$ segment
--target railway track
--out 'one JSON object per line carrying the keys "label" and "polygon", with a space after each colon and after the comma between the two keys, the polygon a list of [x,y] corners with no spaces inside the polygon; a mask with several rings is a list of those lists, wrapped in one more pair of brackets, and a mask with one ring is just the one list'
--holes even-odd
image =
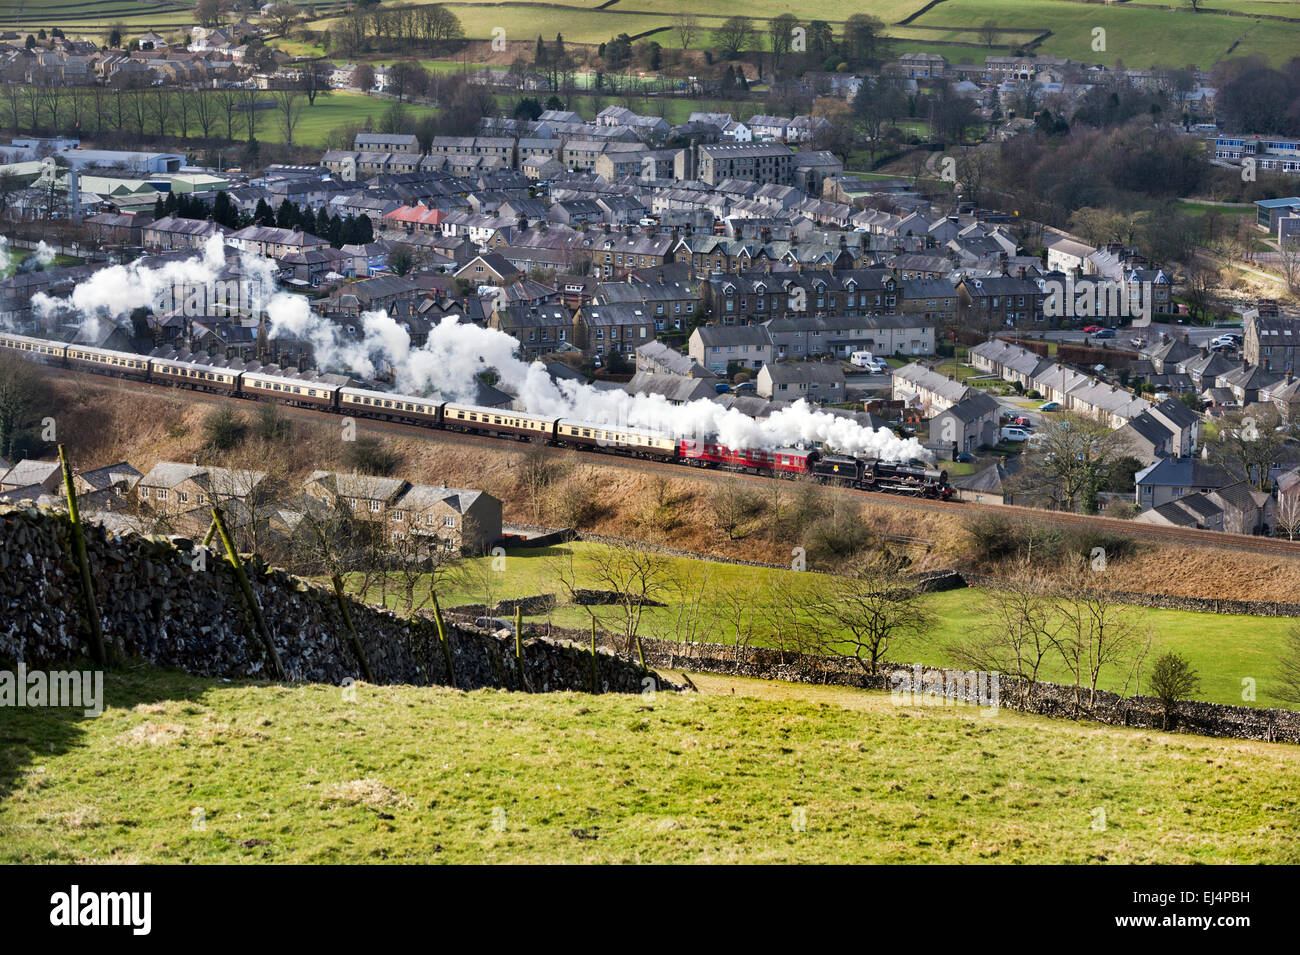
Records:
{"label": "railway track", "polygon": [[[1300,542],[1211,531],[1141,524],[1121,519],[1027,508],[1022,506],[950,502],[871,491],[836,488],[885,507],[951,515],[955,519],[977,513],[994,513],[1051,527],[1103,531],[1136,540],[1168,543],[1172,542],[1288,557],[1300,557]],[[642,472],[657,471],[677,477],[729,478],[767,486],[774,478],[714,469],[688,467],[667,462],[621,456],[594,450],[575,450],[487,436],[427,428],[414,425],[356,417],[357,430],[364,432],[411,437],[453,446],[501,450],[541,449],[546,454],[568,458],[577,453],[603,466]],[[119,391],[154,393],[196,403],[215,405],[228,402],[253,405],[253,400],[184,389],[157,383],[89,374],[49,365],[38,366],[47,376]],[[281,405],[280,413],[286,417],[307,422],[338,421],[340,416],[324,411]]]}

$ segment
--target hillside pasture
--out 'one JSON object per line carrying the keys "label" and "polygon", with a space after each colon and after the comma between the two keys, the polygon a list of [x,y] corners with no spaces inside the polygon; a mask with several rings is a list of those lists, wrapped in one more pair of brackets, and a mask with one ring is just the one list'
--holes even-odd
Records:
{"label": "hillside pasture", "polygon": [[108,674],[106,710],[97,719],[57,708],[5,708],[0,739],[0,863],[516,863],[825,862],[1294,864],[1300,861],[1294,781],[1300,769],[1300,747],[1169,735],[964,708],[892,705],[889,694],[696,676],[699,694],[612,695],[463,692],[439,688],[252,684],[201,679],[144,668]]}
{"label": "hillside pasture", "polygon": [[[663,563],[664,592],[656,599],[666,606],[646,608],[640,632],[642,636],[734,644],[738,630],[746,634],[745,644],[780,647],[774,618],[762,609],[786,589],[805,595],[818,585],[820,574],[665,556]],[[1201,675],[1201,699],[1232,705],[1278,706],[1269,689],[1282,639],[1298,622],[1289,618],[1233,616],[1161,609],[1133,608],[1140,635],[1152,637],[1146,665],[1166,650],[1184,654]],[[544,628],[548,619],[553,625],[590,629],[592,613],[563,600],[564,589],[558,575],[561,567],[572,567],[580,587],[602,590],[598,570],[609,561],[610,549],[599,543],[577,542],[559,547],[509,550],[504,572],[491,571],[491,557],[466,561],[462,572],[438,584],[440,605],[478,604],[545,593],[561,595],[561,606],[549,615],[526,616],[526,620]],[[974,587],[927,595],[921,603],[932,620],[924,635],[893,645],[887,658],[895,662],[954,665],[951,648],[986,626],[985,592]],[[591,608],[604,631],[621,632],[621,613],[614,607]],[[681,597],[676,581],[691,581],[707,590],[695,609]],[[1054,655],[1046,664],[1043,679],[1069,683],[1072,677]],[[1127,674],[1114,670],[1102,679],[1101,688],[1123,693]],[[417,585],[416,606],[429,606],[427,577]],[[390,591],[385,603],[398,611],[404,607],[404,595]],[[1253,680],[1258,699],[1243,701],[1243,680]],[[1124,569],[1116,564],[1112,586],[1122,589]],[[683,619],[694,619],[695,634],[683,634]],[[379,603],[380,588],[376,584],[365,597]],[[1129,694],[1142,688],[1129,683]]]}

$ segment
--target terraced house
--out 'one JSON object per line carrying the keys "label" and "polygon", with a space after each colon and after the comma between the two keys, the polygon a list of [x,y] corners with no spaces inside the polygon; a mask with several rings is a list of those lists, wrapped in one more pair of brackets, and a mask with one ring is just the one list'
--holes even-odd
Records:
{"label": "terraced house", "polygon": [[509,334],[518,340],[520,357],[525,360],[532,360],[554,352],[569,343],[574,330],[573,318],[566,305],[516,302],[493,311],[488,322],[490,327]]}
{"label": "terraced house", "polygon": [[172,462],[158,462],[136,485],[139,502],[152,510],[171,515],[178,515],[197,508],[205,508],[234,501],[246,501],[265,479],[266,475],[260,471]]}
{"label": "terraced house", "polygon": [[742,272],[732,275],[711,277],[703,286],[705,301],[715,319],[722,324],[747,324],[782,318],[811,316],[827,318],[895,314],[900,311],[902,283],[887,269],[865,269],[848,271],[777,272],[757,271]]}
{"label": "terraced house", "polygon": [[656,331],[653,317],[637,305],[597,305],[593,303],[579,309],[574,319],[576,343],[588,356],[602,356],[614,353],[632,357],[637,347],[655,339]]}
{"label": "terraced house", "polygon": [[718,374],[725,374],[729,363],[734,362],[745,368],[757,370],[774,359],[774,347],[768,330],[761,326],[732,326],[707,325],[696,328],[688,340],[688,354],[696,363]]}
{"label": "terraced house", "polygon": [[502,501],[482,491],[402,482],[405,488],[387,505],[386,514],[390,538],[397,539],[408,536],[435,539],[443,546],[465,554],[482,554],[502,539]]}
{"label": "terraced house", "polygon": [[1046,294],[1033,280],[1005,276],[993,277],[967,277],[957,285],[959,305],[958,310],[963,322],[976,328],[993,329],[1045,322],[1044,305]]}

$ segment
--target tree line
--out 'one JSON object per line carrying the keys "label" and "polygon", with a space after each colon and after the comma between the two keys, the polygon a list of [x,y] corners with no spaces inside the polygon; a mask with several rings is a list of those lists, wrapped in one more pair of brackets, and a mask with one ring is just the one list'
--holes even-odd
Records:
{"label": "tree line", "polygon": [[339,248],[344,245],[365,244],[374,241],[373,224],[368,215],[342,217],[337,213],[331,214],[324,204],[313,213],[307,205],[299,206],[285,198],[274,211],[265,199],[259,199],[253,213],[241,212],[224,190],[217,193],[211,207],[199,198],[171,192],[156,199],[154,209],[155,220],[168,216],[191,219],[205,219],[210,216],[214,222],[235,230],[255,225],[303,231],[329,241],[332,247]]}

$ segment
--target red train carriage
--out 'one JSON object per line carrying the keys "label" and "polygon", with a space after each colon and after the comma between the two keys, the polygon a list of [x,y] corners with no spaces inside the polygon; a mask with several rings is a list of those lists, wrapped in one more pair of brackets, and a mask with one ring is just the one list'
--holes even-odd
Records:
{"label": "red train carriage", "polygon": [[749,449],[733,449],[713,441],[680,439],[678,453],[681,460],[690,465],[704,467],[719,467],[753,473],[792,477],[808,473],[811,460],[816,460],[817,452],[791,448],[781,448],[773,450]]}

